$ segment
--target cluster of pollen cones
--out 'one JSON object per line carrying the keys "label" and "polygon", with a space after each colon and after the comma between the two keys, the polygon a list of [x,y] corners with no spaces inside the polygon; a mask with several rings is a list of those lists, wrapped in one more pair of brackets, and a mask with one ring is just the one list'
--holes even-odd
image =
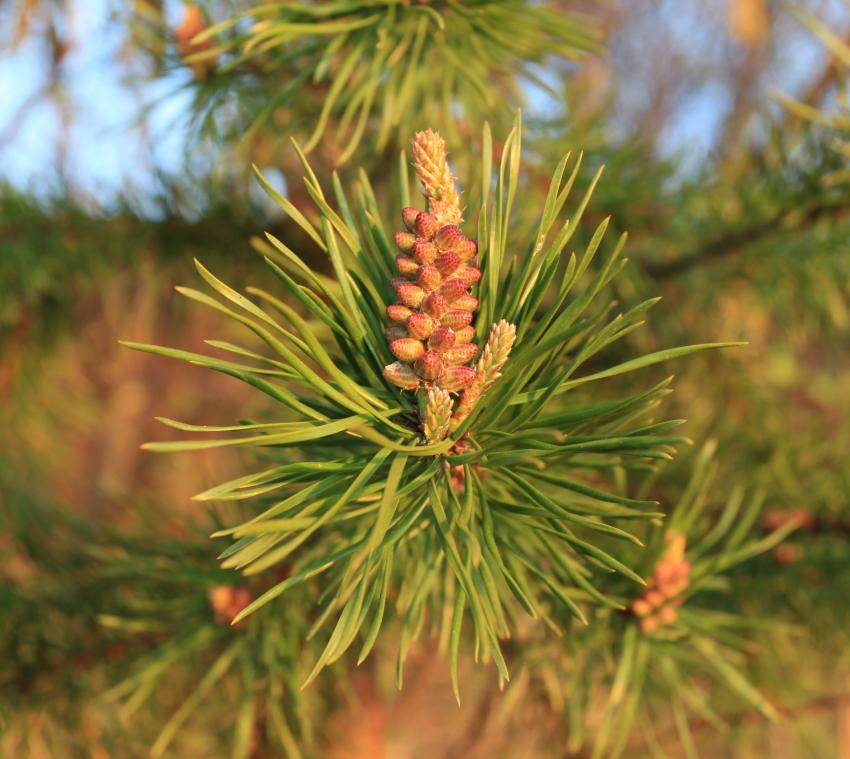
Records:
{"label": "cluster of pollen cones", "polygon": [[[472,321],[480,301],[469,291],[481,278],[476,241],[467,237],[460,229],[463,217],[455,179],[448,165],[445,142],[439,134],[427,129],[416,134],[413,144],[414,164],[428,211],[408,207],[403,210],[402,217],[406,230],[395,233],[395,242],[400,252],[396,260],[397,274],[390,281],[398,300],[387,308],[389,323],[386,333],[390,349],[397,360],[383,368],[384,377],[391,383],[405,390],[418,390],[422,431],[428,443],[442,440],[468,417],[483,393],[497,380],[510,352],[516,333],[515,327],[502,320],[495,325],[475,367],[469,365],[478,353]],[[461,396],[456,405],[450,394]]]}
{"label": "cluster of pollen cones", "polygon": [[401,253],[395,260],[399,274],[390,280],[399,300],[386,309],[391,324],[386,331],[391,351],[398,361],[385,367],[384,374],[389,381],[404,389],[417,389],[421,382],[431,383],[444,390],[455,392],[467,387],[474,379],[475,371],[467,365],[477,353],[477,347],[472,341],[476,333],[470,323],[479,301],[468,291],[480,278],[476,255],[478,245],[453,224],[440,225],[436,214],[405,207],[402,215],[407,231],[397,232],[394,239]]}
{"label": "cluster of pollen cones", "polygon": [[640,620],[641,629],[648,634],[661,627],[669,626],[675,623],[678,615],[677,609],[684,601],[683,593],[688,588],[690,581],[691,562],[685,559],[686,538],[683,534],[669,530],[666,538],[668,544],[651,577],[647,584],[647,588],[644,596],[632,602],[631,609]]}

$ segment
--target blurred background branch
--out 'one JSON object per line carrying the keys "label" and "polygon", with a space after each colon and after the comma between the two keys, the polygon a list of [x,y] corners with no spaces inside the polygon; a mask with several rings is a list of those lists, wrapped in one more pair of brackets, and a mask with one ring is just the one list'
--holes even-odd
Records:
{"label": "blurred background branch", "polygon": [[[196,255],[237,285],[260,277],[250,239],[267,230],[298,251],[305,235],[261,194],[249,174],[252,162],[301,209],[308,203],[288,137],[309,141],[350,45],[363,46],[366,63],[385,53],[368,34],[285,36],[264,50],[262,24],[307,22],[287,5],[264,17],[248,2],[217,0],[187,6],[177,0],[7,0],[0,4],[0,555],[0,654],[17,666],[3,676],[1,753],[8,756],[143,755],[181,702],[151,698],[158,668],[172,662],[185,697],[218,660],[226,674],[174,745],[174,756],[276,756],[298,736],[322,755],[357,756],[309,732],[327,718],[367,751],[396,741],[427,755],[563,756],[573,702],[560,688],[593,689],[570,669],[605,648],[570,651],[556,677],[521,674],[503,695],[475,668],[463,673],[471,697],[458,713],[434,651],[414,651],[410,688],[400,697],[391,694],[392,665],[326,681],[303,701],[296,694],[298,639],[276,628],[263,649],[237,646],[210,600],[214,587],[241,587],[241,577],[218,570],[207,537],[219,520],[188,498],[239,470],[239,462],[210,450],[187,466],[138,452],[163,407],[180,408],[186,422],[208,423],[210,396],[218,419],[252,417],[255,402],[231,379],[148,361],[117,347],[119,337],[202,348],[213,320],[176,302],[170,289],[189,280]],[[478,88],[466,81],[447,109],[438,86],[444,69],[418,65],[415,86],[404,91],[405,53],[392,62],[382,96],[404,100],[393,119],[379,96],[365,109],[354,86],[340,96],[310,157],[318,175],[350,181],[360,163],[368,167],[381,207],[396,214],[398,151],[412,131],[444,119],[458,174],[478,176],[480,122],[499,124],[521,103],[528,126],[528,164],[514,226],[527,233],[544,202],[550,173],[563,151],[586,152],[574,193],[587,189],[599,164],[607,169],[574,245],[579,249],[609,213],[613,229],[629,231],[629,264],[615,295],[626,305],[662,293],[651,324],[605,355],[717,340],[747,340],[748,347],[678,363],[673,407],[693,440],[718,440],[718,475],[708,511],[717,517],[734,482],[765,493],[765,532],[793,512],[802,525],[787,541],[727,576],[729,593],[708,604],[713,611],[784,623],[747,633],[739,669],[766,691],[786,721],[774,727],[733,698],[715,706],[730,723],[719,738],[705,728],[716,716],[697,702],[691,727],[704,756],[848,756],[846,735],[847,632],[850,628],[850,473],[850,168],[847,58],[773,0],[552,1],[533,5],[561,20],[554,35],[520,25],[504,65],[442,33],[453,2],[376,3],[382,13],[401,13],[413,36],[400,24],[382,27],[388,45],[414,44],[422,18],[422,45],[450,45],[460,68],[475,57]],[[840,0],[806,0],[800,8],[850,48],[850,10]],[[667,512],[688,487],[694,456],[685,454],[652,484],[652,495]],[[121,693],[103,710],[98,694],[132,671],[140,690]],[[308,627],[312,587],[292,607],[293,628]],[[666,713],[657,738],[672,752],[681,732]],[[373,14],[370,3],[334,1],[361,21]],[[187,608],[198,638],[181,637],[179,609]],[[530,649],[516,651],[517,662],[558,657]],[[639,757],[653,748],[634,735],[627,744]],[[235,24],[198,41],[196,35],[231,19]],[[483,34],[486,54],[507,43]]]}

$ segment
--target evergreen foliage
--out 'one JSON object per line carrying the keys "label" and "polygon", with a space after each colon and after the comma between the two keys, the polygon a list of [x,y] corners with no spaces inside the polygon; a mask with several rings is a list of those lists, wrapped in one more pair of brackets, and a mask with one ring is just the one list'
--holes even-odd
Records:
{"label": "evergreen foliage", "polygon": [[[330,125],[334,131],[326,142],[335,146],[335,162],[346,163],[368,133],[371,155],[408,140],[418,124],[440,123],[454,143],[500,110],[496,104],[523,102],[523,85],[549,86],[536,64],[551,62],[555,57],[573,59],[596,47],[591,19],[536,3],[483,0],[472,2],[428,2],[337,0],[320,4],[285,2],[264,4],[209,27],[186,18],[190,31],[182,60],[189,65],[206,65],[198,89],[198,107],[215,121],[219,91],[209,76],[249,82],[250,100],[245,106],[237,132],[246,126],[248,138],[281,108],[286,112],[284,132],[309,134],[304,150],[308,152],[319,145]],[[289,107],[297,97],[298,109]]]}
{"label": "evergreen foliage", "polygon": [[[669,382],[603,402],[569,402],[568,391],[710,346],[688,346],[637,357],[591,374],[580,371],[587,361],[640,325],[652,299],[612,318],[610,302],[596,303],[620,268],[624,237],[610,247],[596,273],[589,275],[590,262],[602,249],[607,222],[602,222],[581,257],[564,253],[590,199],[588,191],[571,217],[559,221],[579,165],[566,156],[557,167],[535,237],[523,246],[510,245],[508,223],[520,176],[520,123],[505,141],[495,189],[479,199],[477,210],[483,324],[502,315],[516,322],[517,343],[498,382],[443,441],[424,442],[418,405],[381,382],[381,367],[388,359],[383,333],[393,255],[365,176],[350,201],[337,183],[334,212],[305,160],[306,185],[321,215],[318,225],[280,196],[278,201],[331,260],[336,280],[321,279],[292,251],[272,236],[266,261],[277,278],[312,317],[312,324],[274,295],[256,287],[248,289],[267,309],[234,291],[198,263],[202,278],[229,305],[193,289],[180,288],[181,293],[244,324],[275,352],[275,359],[213,340],[212,345],[263,363],[247,365],[156,346],[129,345],[231,374],[261,390],[295,414],[229,427],[199,426],[161,420],[184,431],[248,433],[220,438],[148,444],[159,452],[225,447],[294,448],[272,466],[204,492],[200,500],[261,500],[248,519],[218,533],[236,541],[222,554],[223,566],[253,575],[288,561],[290,575],[239,613],[237,621],[296,585],[321,573],[327,599],[316,624],[335,624],[311,677],[340,657],[362,631],[364,659],[378,633],[389,593],[404,620],[398,678],[407,648],[421,629],[429,607],[433,619],[442,621],[456,657],[464,612],[472,617],[478,655],[496,662],[502,680],[510,676],[497,641],[511,636],[512,619],[520,609],[558,629],[549,609],[560,603],[581,623],[588,623],[582,606],[591,601],[615,608],[620,604],[597,587],[593,568],[617,572],[639,584],[644,582],[632,568],[598,545],[600,535],[641,543],[615,522],[651,517],[652,502],[630,499],[594,486],[598,476],[639,469],[670,457],[680,438],[670,433],[678,421],[655,421],[651,415]],[[406,173],[402,171],[401,199],[410,197]],[[484,161],[482,187],[489,187],[490,163]]]}
{"label": "evergreen foliage", "polygon": [[[574,13],[562,4],[492,0],[286,2],[189,4],[173,27],[165,3],[141,0],[118,14],[154,65],[150,73],[191,93],[191,170],[167,180],[145,207],[130,194],[95,212],[64,184],[50,199],[0,184],[0,616],[0,754],[14,756],[336,756],[359,741],[336,721],[359,702],[367,712],[411,692],[426,665],[447,673],[428,704],[454,696],[450,721],[475,723],[445,755],[513,755],[515,736],[540,757],[762,756],[778,734],[795,757],[834,755],[837,743],[830,717],[847,698],[850,399],[850,201],[847,39],[806,7],[775,13],[763,0],[741,0],[728,22],[743,51],[742,81],[780,18],[792,20],[820,43],[831,61],[811,93],[773,92],[775,111],[736,102],[717,154],[688,174],[679,155],[662,158],[646,134],[613,138],[617,107],[577,63],[604,51],[605,12]],[[27,2],[8,11],[18,38],[43,34],[59,70],[66,13],[57,3]],[[91,343],[94,314],[119,312],[124,345],[180,364]],[[131,319],[138,303],[110,294],[119,278],[156,293],[157,322]],[[128,464],[121,439],[146,440],[151,413],[167,413],[165,437]],[[177,287],[189,307],[172,307],[165,286],[190,272],[192,258],[204,289]],[[196,158],[212,145],[219,164],[203,177]],[[248,155],[270,204],[247,188]],[[183,511],[183,492],[203,489]]]}

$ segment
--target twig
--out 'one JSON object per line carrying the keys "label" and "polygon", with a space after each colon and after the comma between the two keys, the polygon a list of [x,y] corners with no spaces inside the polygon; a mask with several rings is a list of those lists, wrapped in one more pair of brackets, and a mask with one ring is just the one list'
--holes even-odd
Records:
{"label": "twig", "polygon": [[[640,265],[648,276],[659,279],[674,277],[686,272],[695,266],[713,263],[732,255],[742,248],[769,237],[782,229],[782,219],[789,213],[784,209],[769,218],[744,228],[730,232],[725,235],[675,259],[663,261],[642,261]],[[850,205],[846,203],[824,203],[813,205],[802,214],[797,223],[797,227],[809,226],[826,217],[832,217],[840,221],[850,209]],[[636,260],[641,261],[639,255]]]}

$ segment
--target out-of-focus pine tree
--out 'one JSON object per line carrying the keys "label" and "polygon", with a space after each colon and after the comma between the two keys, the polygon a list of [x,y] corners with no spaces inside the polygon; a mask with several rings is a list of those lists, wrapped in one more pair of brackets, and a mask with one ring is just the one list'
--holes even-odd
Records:
{"label": "out-of-focus pine tree", "polygon": [[666,3],[489,0],[153,1],[14,0],[0,8],[0,74],[8,95],[0,115],[0,755],[20,757],[457,757],[849,757],[850,492],[850,14],[833,3],[742,0]]}

